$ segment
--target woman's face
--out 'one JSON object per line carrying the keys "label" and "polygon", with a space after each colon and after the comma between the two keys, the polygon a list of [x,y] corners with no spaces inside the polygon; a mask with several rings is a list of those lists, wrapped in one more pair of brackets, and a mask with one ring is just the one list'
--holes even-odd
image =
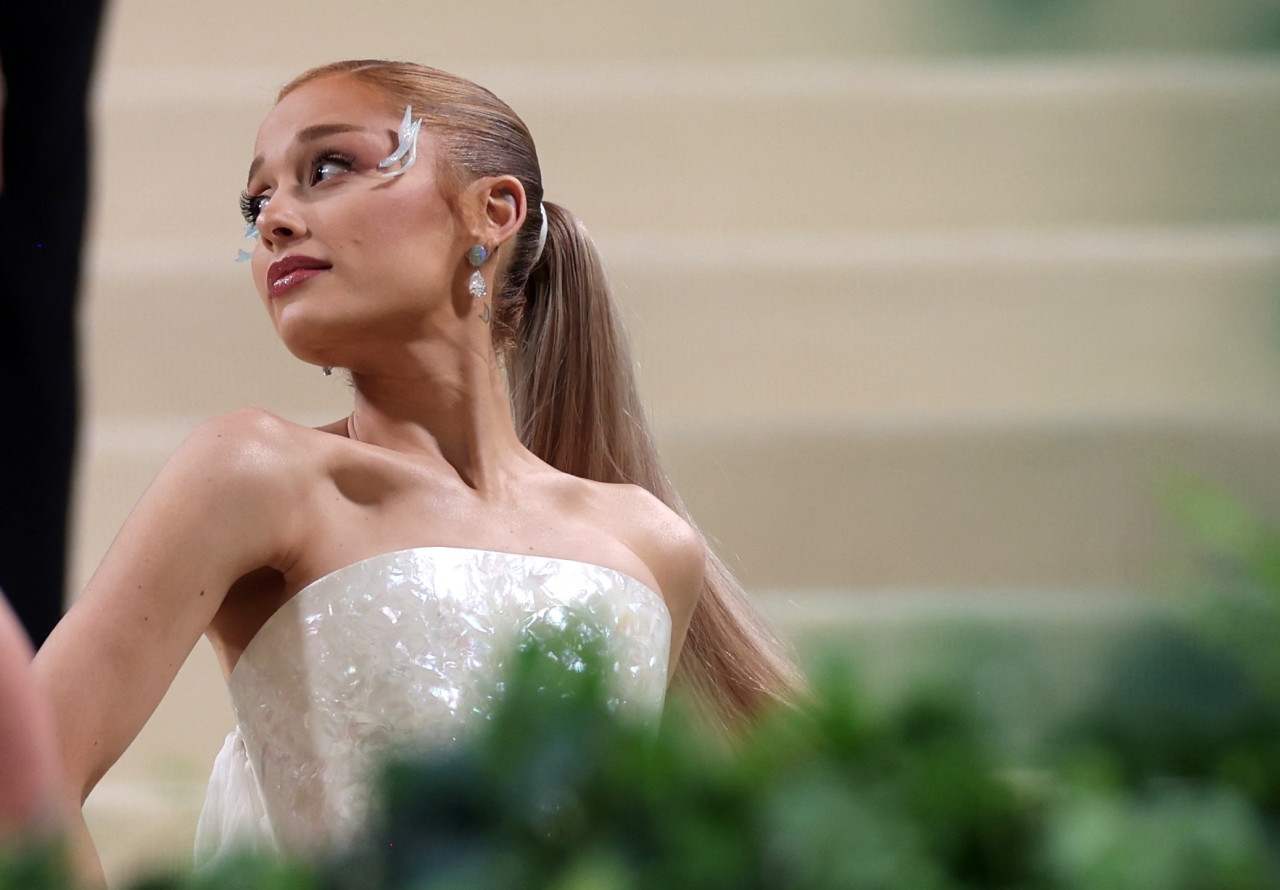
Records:
{"label": "woman's face", "polygon": [[341,75],[313,80],[290,93],[273,108],[260,127],[243,203],[261,233],[251,259],[255,283],[281,339],[300,359],[353,368],[374,348],[423,334],[456,318],[449,296],[469,241],[437,185],[434,145],[425,128],[418,136],[418,161],[401,175],[388,178],[377,165],[396,150],[401,115],[385,112],[385,101],[375,89]]}

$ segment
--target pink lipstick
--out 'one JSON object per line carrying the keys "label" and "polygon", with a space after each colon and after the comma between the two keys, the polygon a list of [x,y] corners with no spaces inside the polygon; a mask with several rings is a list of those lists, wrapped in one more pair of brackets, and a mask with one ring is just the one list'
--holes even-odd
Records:
{"label": "pink lipstick", "polygon": [[290,290],[331,267],[331,265],[321,260],[304,255],[294,254],[273,262],[268,269],[266,278],[269,297],[275,298],[281,296]]}

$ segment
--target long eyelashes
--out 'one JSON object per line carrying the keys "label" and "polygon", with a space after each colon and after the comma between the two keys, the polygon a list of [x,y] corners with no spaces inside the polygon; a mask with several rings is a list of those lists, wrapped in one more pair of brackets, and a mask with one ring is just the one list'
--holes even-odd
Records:
{"label": "long eyelashes", "polygon": [[247,225],[254,226],[267,200],[266,196],[257,195],[250,195],[247,191],[241,193],[239,200],[240,211]]}
{"label": "long eyelashes", "polygon": [[[315,185],[327,181],[337,175],[351,170],[355,164],[355,159],[351,156],[340,152],[326,151],[314,158],[309,165],[311,172],[308,184]],[[241,214],[250,230],[256,227],[256,221],[271,197],[264,195],[251,195],[245,191],[240,194],[239,205]],[[331,167],[341,168],[325,174],[326,169]]]}

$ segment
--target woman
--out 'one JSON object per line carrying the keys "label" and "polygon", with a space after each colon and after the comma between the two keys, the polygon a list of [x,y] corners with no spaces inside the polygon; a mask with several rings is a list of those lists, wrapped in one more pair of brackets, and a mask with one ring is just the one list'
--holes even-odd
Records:
{"label": "woman", "polygon": [[36,659],[58,715],[67,779],[81,801],[139,731],[201,634],[209,636],[228,678],[240,723],[217,763],[198,843],[209,856],[230,843],[251,840],[296,851],[343,840],[363,813],[362,767],[381,748],[417,733],[451,738],[500,664],[500,651],[522,625],[570,606],[592,610],[620,647],[620,698],[656,705],[670,669],[729,724],[793,690],[796,672],[775,640],[754,621],[737,586],[686,519],[660,469],[633,382],[627,350],[591,240],[567,211],[544,200],[534,143],[520,119],[492,94],[460,78],[414,64],[357,61],[314,68],[284,88],[259,132],[242,207],[255,243],[252,275],[280,338],[298,358],[325,368],[346,368],[354,386],[350,415],[317,430],[256,410],[216,418],[194,431],[141,499],[82,596]]}

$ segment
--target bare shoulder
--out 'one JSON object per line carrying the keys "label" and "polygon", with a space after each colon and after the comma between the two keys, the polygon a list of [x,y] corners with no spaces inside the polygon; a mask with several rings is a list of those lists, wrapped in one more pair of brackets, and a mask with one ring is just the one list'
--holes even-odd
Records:
{"label": "bare shoulder", "polygon": [[604,498],[610,505],[611,522],[616,533],[652,572],[671,613],[676,630],[681,634],[702,590],[705,572],[706,552],[702,536],[689,522],[647,490],[633,485],[604,485]]}
{"label": "bare shoulder", "polygon": [[664,566],[680,573],[694,572],[701,578],[705,556],[705,547],[700,534],[689,522],[647,490],[635,485],[611,486],[620,502],[619,516],[625,520],[638,545],[644,548],[646,555],[652,554]]}
{"label": "bare shoulder", "polygon": [[284,419],[263,409],[247,408],[219,415],[203,422],[190,434],[177,453],[182,456],[192,453],[203,458],[234,459],[240,456],[263,459],[274,457],[276,452],[288,450],[305,428]]}
{"label": "bare shoulder", "polygon": [[151,539],[163,538],[167,527],[181,527],[194,534],[222,537],[238,557],[231,562],[240,571],[257,567],[240,561],[264,560],[263,564],[276,565],[288,561],[297,544],[299,505],[304,505],[323,472],[323,443],[331,437],[260,409],[242,409],[209,419],[196,427],[164,466],[140,502],[140,518],[151,520],[145,530]]}
{"label": "bare shoulder", "polygon": [[277,493],[306,472],[311,461],[299,459],[305,455],[315,454],[315,443],[306,441],[323,435],[312,429],[293,423],[262,409],[242,409],[211,418],[199,425],[187,438],[170,461],[170,466],[181,472],[189,484],[209,484],[225,492],[243,495],[248,489]]}

